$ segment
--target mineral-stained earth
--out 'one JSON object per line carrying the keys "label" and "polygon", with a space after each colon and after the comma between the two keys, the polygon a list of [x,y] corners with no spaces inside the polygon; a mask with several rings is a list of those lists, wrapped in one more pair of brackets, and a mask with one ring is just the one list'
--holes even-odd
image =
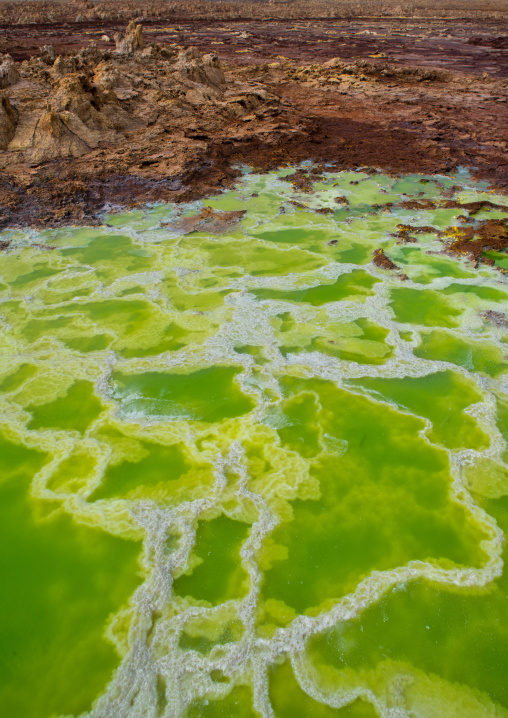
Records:
{"label": "mineral-stained earth", "polygon": [[508,117],[508,22],[503,3],[446,5],[427,0],[419,6],[371,2],[368,13],[355,3],[180,3],[138,2],[136,7],[109,0],[102,2],[60,3],[56,2],[0,3],[0,226],[93,223],[105,205],[132,205],[150,201],[182,201],[216,192],[230,184],[242,163],[264,169],[308,159],[334,164],[335,169],[375,168],[390,172],[447,172],[464,165],[501,188],[508,184],[506,153]]}

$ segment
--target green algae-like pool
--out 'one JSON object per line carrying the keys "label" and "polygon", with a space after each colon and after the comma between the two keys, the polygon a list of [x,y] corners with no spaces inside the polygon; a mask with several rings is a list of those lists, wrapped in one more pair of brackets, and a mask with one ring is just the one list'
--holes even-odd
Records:
{"label": "green algae-like pool", "polygon": [[[444,254],[438,231],[478,219],[439,200],[450,195],[463,202],[487,199],[507,209],[482,209],[481,219],[508,217],[508,202],[462,172],[448,177],[394,177],[359,172],[325,173],[309,195],[293,189],[286,170],[259,176],[246,171],[234,189],[205,202],[178,207],[164,204],[105,216],[103,226],[41,231],[4,231],[10,248],[0,256],[0,715],[12,718],[49,718],[87,715],[96,718],[333,718],[451,718],[508,717],[508,576],[503,567],[508,516],[508,290],[502,253],[491,253],[498,268]],[[182,219],[199,213],[204,205],[218,211],[247,210],[221,235],[182,230]],[[399,243],[397,224],[431,228],[411,244]],[[386,270],[372,264],[373,252],[381,247],[401,270]],[[422,209],[408,209],[407,201],[417,198]]]}

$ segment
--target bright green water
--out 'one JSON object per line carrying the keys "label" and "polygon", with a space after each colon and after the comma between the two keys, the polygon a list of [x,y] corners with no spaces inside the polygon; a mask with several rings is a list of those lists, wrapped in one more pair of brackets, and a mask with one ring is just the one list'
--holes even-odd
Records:
{"label": "bright green water", "polygon": [[[246,173],[235,189],[203,203],[218,210],[247,209],[244,218],[221,236],[171,229],[171,220],[201,211],[200,203],[180,208],[164,205],[106,217],[103,227],[2,233],[13,244],[0,257],[0,573],[0,715],[19,718],[89,715],[95,718],[248,718],[508,717],[508,579],[503,569],[503,534],[508,528],[508,328],[491,323],[482,313],[508,311],[508,285],[500,272],[446,256],[436,234],[419,234],[418,244],[397,245],[397,224],[452,226],[465,210],[411,210],[378,206],[415,197],[440,199],[446,186],[461,184],[458,200],[488,199],[508,204],[462,174],[447,178],[391,177],[348,172],[325,175],[310,196],[294,191],[281,172],[260,176]],[[410,279],[372,265],[372,252],[381,247]],[[346,194],[349,207],[333,201]],[[504,216],[484,210],[481,218]]]}

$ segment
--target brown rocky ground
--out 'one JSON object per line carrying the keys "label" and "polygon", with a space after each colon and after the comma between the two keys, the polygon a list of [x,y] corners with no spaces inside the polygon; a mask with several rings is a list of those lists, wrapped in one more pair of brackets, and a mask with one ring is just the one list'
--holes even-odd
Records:
{"label": "brown rocky ground", "polygon": [[[75,7],[62,3],[23,3],[24,23],[8,22],[0,33],[0,131],[0,227],[28,224],[45,225],[95,221],[105,204],[132,205],[152,200],[183,200],[220,190],[233,179],[241,162],[264,168],[309,158],[339,167],[371,167],[393,172],[443,172],[464,164],[502,189],[508,187],[508,15],[499,4],[472,17],[376,17],[308,17],[313,5],[296,20],[291,14],[298,3],[281,6],[202,3],[184,17],[180,5],[164,6],[172,17],[143,14],[143,31],[133,23],[125,37],[114,35],[125,30],[124,16],[97,18],[97,4],[84,3],[85,14],[76,22]],[[37,15],[25,16],[31,6],[55,22],[32,24]],[[8,18],[14,3],[0,4],[0,20]],[[246,17],[231,17],[233,6]],[[126,7],[110,2],[99,7]]]}

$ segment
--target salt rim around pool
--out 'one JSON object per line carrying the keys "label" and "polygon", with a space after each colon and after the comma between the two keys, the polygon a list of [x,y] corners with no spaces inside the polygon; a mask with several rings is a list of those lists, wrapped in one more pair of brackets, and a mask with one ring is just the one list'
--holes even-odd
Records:
{"label": "salt rim around pool", "polygon": [[[453,209],[414,210],[374,207],[415,197],[434,198],[460,182],[455,198],[463,202],[486,198],[508,207],[508,200],[462,172],[448,177],[395,177],[357,172],[325,173],[310,195],[296,191],[285,178],[293,169],[259,175],[245,173],[234,189],[204,202],[108,214],[100,228],[2,232],[12,247],[1,257],[2,373],[0,377],[1,432],[7,444],[40,452],[48,458],[31,480],[29,504],[49,507],[45,522],[65,514],[80,526],[140,545],[141,583],[104,624],[104,635],[121,657],[119,667],[87,715],[104,716],[298,715],[298,709],[321,715],[443,716],[508,715],[508,706],[489,690],[392,657],[371,667],[348,662],[348,649],[331,659],[321,642],[341,625],[360,625],[364,614],[392,594],[422,581],[437,594],[478,597],[503,576],[503,531],[490,505],[508,495],[506,438],[500,409],[508,399],[506,350],[508,327],[488,322],[484,312],[508,309],[506,280],[497,269],[442,255],[443,243],[433,234],[420,236],[417,244],[397,245],[397,223],[447,228],[465,211]],[[244,218],[220,237],[198,232],[183,234],[174,219],[198,213],[203,205],[219,210],[247,209]],[[381,246],[409,279],[373,265],[372,252]],[[479,218],[504,216],[499,210],[483,210]],[[50,715],[45,703],[34,707],[33,715]],[[75,711],[63,701],[57,712]]]}

